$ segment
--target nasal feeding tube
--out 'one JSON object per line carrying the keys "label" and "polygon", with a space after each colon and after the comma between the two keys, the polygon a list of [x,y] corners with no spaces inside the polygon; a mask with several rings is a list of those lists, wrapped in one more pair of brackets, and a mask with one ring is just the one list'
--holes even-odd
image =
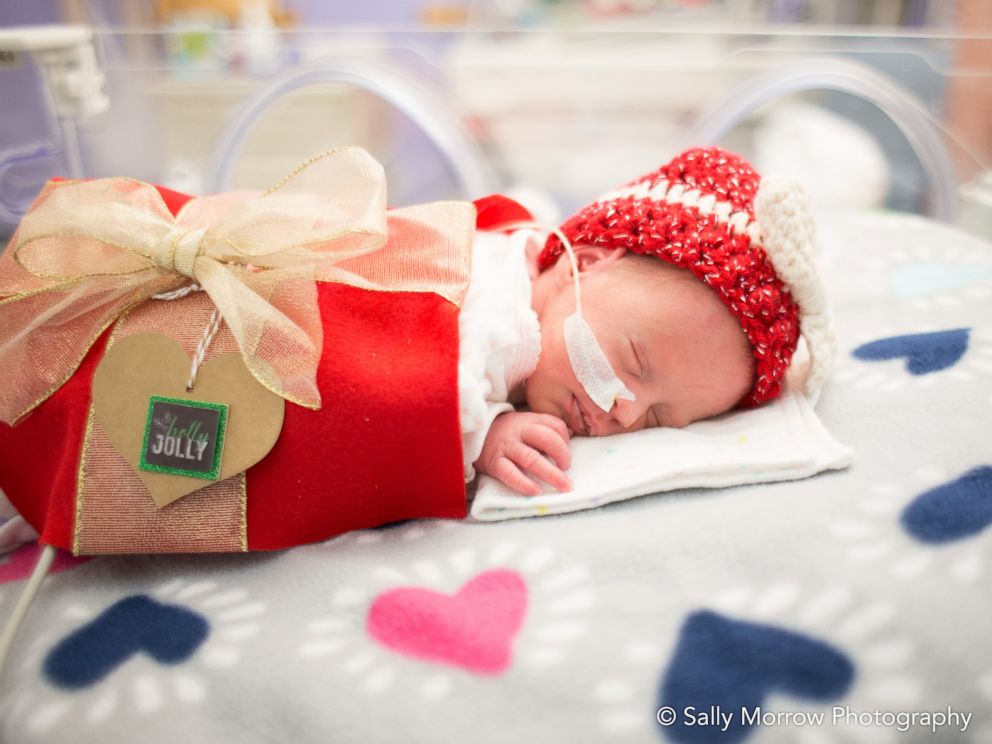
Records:
{"label": "nasal feeding tube", "polygon": [[576,311],[564,319],[564,334],[566,350],[574,374],[591,400],[603,411],[608,412],[613,408],[617,399],[635,400],[635,396],[617,376],[591,328],[582,316],[580,279],[577,261],[571,243],[559,229],[536,223],[513,223],[507,228],[536,228],[550,231],[561,241],[570,262],[574,286]]}

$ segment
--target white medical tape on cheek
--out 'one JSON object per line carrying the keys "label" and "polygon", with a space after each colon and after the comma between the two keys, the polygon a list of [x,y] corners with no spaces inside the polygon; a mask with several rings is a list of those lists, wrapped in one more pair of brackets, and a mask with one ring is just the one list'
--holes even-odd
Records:
{"label": "white medical tape on cheek", "polygon": [[576,311],[564,320],[564,335],[566,351],[575,376],[591,400],[602,410],[608,412],[612,409],[617,399],[635,400],[635,396],[617,376],[591,328],[582,316],[581,291],[577,261],[571,243],[559,229],[533,222],[517,222],[503,227],[503,229],[532,228],[548,230],[560,239],[571,265],[576,305]]}
{"label": "white medical tape on cheek", "polygon": [[635,396],[616,375],[589,325],[577,311],[564,320],[564,333],[566,350],[574,373],[590,398],[598,407],[605,411],[610,411],[618,398],[634,401]]}

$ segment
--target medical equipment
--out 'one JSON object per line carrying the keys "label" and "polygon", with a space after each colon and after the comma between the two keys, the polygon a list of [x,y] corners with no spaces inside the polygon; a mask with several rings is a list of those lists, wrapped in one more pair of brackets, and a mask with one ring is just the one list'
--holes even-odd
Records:
{"label": "medical equipment", "polygon": [[[883,153],[881,163],[854,162],[855,148],[831,153],[828,169],[808,151],[789,156],[810,180],[827,180],[834,196],[858,198],[836,174],[858,167],[890,191],[849,206],[894,207],[954,220],[959,208],[959,187],[987,165],[952,119],[959,84],[991,74],[977,63],[961,61],[958,48],[983,41],[973,35],[886,29],[871,33],[821,27],[612,30],[398,31],[297,30],[269,38],[271,64],[260,70],[241,63],[238,50],[251,42],[250,32],[211,30],[209,49],[216,49],[216,64],[195,64],[169,52],[187,30],[140,31],[128,29],[74,30],[63,36],[63,58],[92,60],[90,37],[107,96],[91,73],[70,76],[86,94],[74,108],[53,104],[46,127],[63,132],[56,142],[18,141],[3,163],[0,198],[6,193],[8,230],[64,149],[67,175],[111,176],[131,168],[134,176],[194,192],[263,185],[296,162],[330,146],[358,143],[387,165],[394,204],[455,195],[473,197],[518,185],[545,190],[566,212],[592,198],[605,184],[622,182],[689,145],[720,141],[748,156],[770,105],[797,98],[833,107],[861,122],[865,145]],[[65,79],[56,63],[39,58],[46,73],[37,98],[59,97]],[[0,46],[27,48],[34,33],[5,28]]]}
{"label": "medical equipment", "polygon": [[84,176],[77,128],[79,124],[107,110],[110,103],[105,91],[105,79],[98,66],[92,40],[92,30],[81,26],[53,26],[26,28],[0,28],[0,50],[8,55],[8,65],[17,62],[21,56],[28,56],[37,66],[42,80],[38,90],[43,109],[49,120],[45,128],[51,133],[51,140],[25,142],[0,152],[0,223],[15,224],[46,177],[60,173],[75,178]]}

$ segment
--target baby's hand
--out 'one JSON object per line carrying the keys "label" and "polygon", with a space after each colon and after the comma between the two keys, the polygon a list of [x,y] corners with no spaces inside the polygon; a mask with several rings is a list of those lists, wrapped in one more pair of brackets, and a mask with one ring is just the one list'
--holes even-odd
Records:
{"label": "baby's hand", "polygon": [[486,437],[481,454],[475,465],[478,471],[491,475],[521,494],[535,496],[543,492],[532,476],[540,478],[560,491],[572,490],[572,481],[563,473],[571,465],[571,452],[569,446],[569,433],[563,420],[547,414],[514,411],[501,414],[494,421]]}

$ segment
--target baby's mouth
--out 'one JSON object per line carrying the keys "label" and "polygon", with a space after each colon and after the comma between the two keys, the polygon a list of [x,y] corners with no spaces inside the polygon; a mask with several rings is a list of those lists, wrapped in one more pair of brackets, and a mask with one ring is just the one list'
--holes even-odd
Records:
{"label": "baby's mouth", "polygon": [[580,435],[584,436],[588,436],[589,430],[589,423],[584,410],[577,398],[573,395],[571,403],[572,428]]}

